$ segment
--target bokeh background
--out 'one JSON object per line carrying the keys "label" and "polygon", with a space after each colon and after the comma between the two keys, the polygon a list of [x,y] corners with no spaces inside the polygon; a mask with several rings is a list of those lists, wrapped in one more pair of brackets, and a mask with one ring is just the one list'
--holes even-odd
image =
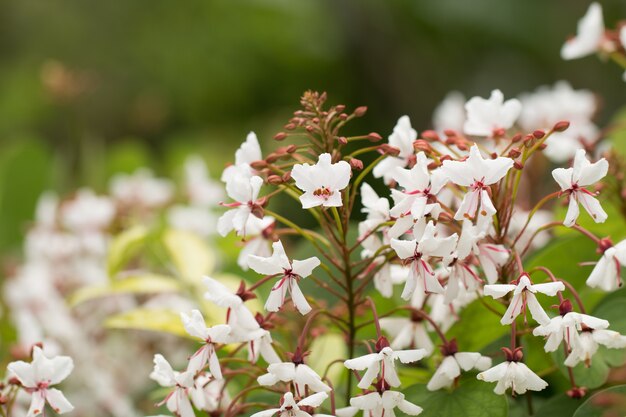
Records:
{"label": "bokeh background", "polygon": [[[570,62],[561,61],[558,51],[567,35],[574,33],[577,21],[584,13],[590,2],[567,0],[552,1],[454,0],[420,1],[394,0],[190,0],[180,3],[163,0],[117,2],[85,0],[1,0],[0,5],[0,249],[5,257],[18,253],[21,236],[33,214],[36,197],[48,187],[63,193],[85,184],[102,191],[110,174],[147,164],[160,174],[172,175],[188,152],[201,153],[210,161],[212,173],[217,176],[247,132],[254,129],[262,140],[270,140],[295,108],[301,93],[307,89],[327,90],[333,102],[369,106],[369,116],[357,122],[359,131],[377,131],[386,137],[401,114],[409,114],[418,131],[429,127],[433,109],[449,90],[459,90],[467,96],[488,94],[492,88],[501,88],[507,97],[565,78],[576,88],[588,88],[598,93],[603,103],[598,119],[601,125],[623,102],[625,86],[615,65],[602,65],[594,57]],[[626,16],[625,1],[602,1],[607,25],[613,25],[620,16]]]}

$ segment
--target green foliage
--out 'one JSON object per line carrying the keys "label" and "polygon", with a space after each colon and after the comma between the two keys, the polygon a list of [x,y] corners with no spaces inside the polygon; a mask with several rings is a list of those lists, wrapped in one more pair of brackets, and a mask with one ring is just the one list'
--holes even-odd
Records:
{"label": "green foliage", "polygon": [[469,377],[462,378],[458,387],[452,390],[441,390],[433,392],[427,390],[425,385],[420,384],[411,386],[403,391],[407,400],[416,404],[425,409],[419,416],[424,417],[457,416],[470,417],[506,417],[508,413],[507,397],[493,393],[493,385]]}
{"label": "green foliage", "polygon": [[125,230],[114,238],[109,247],[107,263],[107,269],[110,277],[112,278],[125,266],[128,261],[134,257],[145,244],[149,234],[149,229],[142,225],[137,225]]}
{"label": "green foliage", "polygon": [[[502,305],[496,301],[484,296],[481,300],[474,301],[460,312],[460,318],[451,328],[448,332],[448,337],[457,339],[459,347],[462,351],[480,351],[492,342],[509,332],[509,328],[500,324],[501,315],[499,316],[485,307],[485,303],[504,315],[504,309]],[[471,331],[469,331],[467,323],[471,323]]]}
{"label": "green foliage", "polygon": [[183,337],[190,338],[182,324],[179,312],[168,309],[151,309],[139,308],[111,316],[105,320],[104,326],[111,329],[126,329],[152,331],[168,333]]}
{"label": "green foliage", "polygon": [[573,416],[574,417],[598,417],[621,416],[626,415],[626,385],[619,385],[598,392],[585,401],[585,403],[577,409]]}
{"label": "green foliage", "polygon": [[169,255],[173,265],[183,279],[193,283],[198,283],[204,275],[209,274],[214,269],[215,263],[215,255],[206,242],[196,235],[192,233],[173,229],[168,229],[163,233],[162,240],[164,246]]}
{"label": "green foliage", "polygon": [[[308,364],[320,375],[324,375],[329,365],[336,361],[342,361],[348,358],[348,354],[347,345],[343,336],[336,333],[327,333],[319,337],[316,337],[312,342],[309,347],[311,354],[308,358]],[[327,376],[336,384],[341,376],[346,374],[341,362],[333,364],[328,370]]]}

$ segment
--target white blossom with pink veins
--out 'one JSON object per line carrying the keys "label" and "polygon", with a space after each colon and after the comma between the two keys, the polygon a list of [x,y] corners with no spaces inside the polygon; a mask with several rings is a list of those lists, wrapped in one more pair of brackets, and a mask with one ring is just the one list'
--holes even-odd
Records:
{"label": "white blossom with pink veins", "polygon": [[578,332],[583,329],[583,325],[589,329],[606,329],[609,325],[608,321],[584,314],[573,312],[569,312],[564,315],[558,315],[552,318],[549,323],[536,327],[533,331],[533,335],[546,337],[546,343],[543,349],[547,352],[555,352],[564,339],[570,347],[577,344],[578,340]]}
{"label": "white blossom with pink veins", "polygon": [[563,225],[570,227],[575,224],[579,214],[579,202],[596,223],[602,223],[607,219],[608,215],[603,209],[598,200],[593,196],[597,195],[584,187],[592,185],[607,175],[609,165],[607,160],[603,158],[593,164],[587,159],[585,150],[579,149],[576,153],[572,168],[557,168],[552,171],[552,176],[561,188],[561,192],[569,194],[569,205]]}
{"label": "white blossom with pink veins", "polygon": [[406,300],[410,300],[419,285],[421,290],[426,293],[443,293],[444,289],[437,279],[434,271],[428,262],[430,257],[449,257],[452,253],[456,244],[458,236],[456,233],[445,238],[435,237],[436,229],[433,223],[429,222],[419,240],[404,240],[392,239],[390,243],[391,247],[395,250],[399,258],[409,265],[410,262],[410,271],[403,291],[401,297]]}
{"label": "white blossom with pink veins", "polygon": [[564,291],[565,287],[561,281],[538,284],[533,284],[525,272],[517,281],[517,285],[511,284],[497,284],[484,286],[484,295],[493,297],[495,299],[501,298],[510,292],[513,292],[513,296],[505,313],[501,320],[501,324],[505,325],[511,324],[520,313],[528,307],[532,316],[539,324],[544,325],[549,323],[550,319],[534,295],[538,292],[550,296],[555,296],[558,291]]}
{"label": "white blossom with pink veins", "polygon": [[420,360],[427,355],[427,351],[423,349],[400,350],[394,351],[391,347],[387,346],[377,353],[372,353],[359,357],[344,361],[344,366],[349,369],[361,371],[367,370],[362,376],[360,381],[358,387],[366,390],[381,371],[386,382],[392,387],[399,387],[400,381],[395,366],[395,361],[398,360],[403,363],[412,363]]}
{"label": "white blossom with pink veins", "polygon": [[261,219],[255,216],[249,216],[245,227],[247,236],[243,243],[243,247],[240,252],[237,261],[239,267],[246,271],[248,270],[248,257],[251,255],[255,255],[263,257],[271,256],[271,243],[273,242],[270,238],[270,234],[266,235],[266,231],[270,229],[275,222],[274,217],[269,216],[265,216]]}
{"label": "white blossom with pink veins", "polygon": [[626,239],[617,244],[606,249],[592,271],[586,282],[587,285],[593,288],[599,288],[605,291],[612,291],[618,288],[622,285],[621,274],[621,267],[626,265]]}
{"label": "white blossom with pink veins", "polygon": [[478,226],[474,226],[469,220],[465,219],[463,223],[462,231],[457,246],[457,253],[458,259],[464,259],[468,256],[473,253],[478,259],[489,284],[495,283],[498,279],[498,269],[504,265],[508,260],[510,256],[510,251],[502,245],[491,243],[485,241],[481,242],[486,236],[486,232],[482,231]]}
{"label": "white blossom with pink veins", "polygon": [[466,103],[465,107],[467,114],[467,118],[464,124],[464,133],[468,135],[491,137],[495,131],[508,129],[512,127],[519,116],[522,108],[518,99],[510,99],[504,102],[504,97],[501,91],[496,89],[492,91],[489,99],[485,99],[481,97],[473,97]]}
{"label": "white blossom with pink veins", "polygon": [[375,178],[383,178],[385,183],[389,184],[392,179],[393,171],[398,167],[402,168],[407,166],[410,159],[414,154],[413,142],[416,140],[418,135],[416,130],[412,128],[409,117],[405,115],[399,118],[393,132],[388,139],[389,144],[399,150],[398,156],[388,156],[375,166],[373,170],[373,174]]}
{"label": "white blossom with pink veins", "polygon": [[166,404],[168,410],[180,417],[196,417],[189,397],[190,390],[194,389],[194,372],[190,371],[180,372],[174,371],[168,361],[160,354],[154,355],[154,369],[149,378],[154,380],[163,387],[172,387],[173,389],[159,405]]}
{"label": "white blossom with pink veins", "polygon": [[299,407],[310,407],[314,408],[320,406],[329,395],[324,392],[319,392],[304,398],[297,403],[293,395],[291,392],[286,392],[282,398],[280,408],[269,409],[258,412],[250,417],[312,417],[309,413]]}
{"label": "white blossom with pink veins", "polygon": [[222,379],[222,374],[220,364],[215,351],[215,345],[227,343],[231,341],[231,327],[223,324],[214,326],[209,328],[199,310],[192,310],[190,316],[181,312],[181,318],[185,329],[190,336],[200,339],[203,343],[202,347],[195,352],[189,359],[188,370],[194,373],[201,371],[208,363],[211,374],[217,379]]}
{"label": "white blossom with pink veins", "polygon": [[561,57],[566,60],[577,59],[595,53],[601,49],[603,43],[605,30],[604,26],[602,8],[598,2],[594,2],[589,7],[585,15],[579,20],[577,28],[577,33],[575,37],[566,41],[561,50]]}
{"label": "white blossom with pink veins", "polygon": [[16,377],[25,389],[27,389],[32,395],[30,407],[28,411],[27,417],[33,417],[44,413],[45,403],[47,402],[54,411],[60,414],[72,411],[74,408],[65,397],[61,391],[50,387],[59,383],[65,379],[72,371],[74,367],[72,359],[66,356],[59,356],[52,358],[47,358],[38,346],[34,346],[33,351],[33,361],[29,363],[22,361],[10,362],[7,367],[9,374]]}
{"label": "white blossom with pink veins", "polygon": [[239,236],[246,236],[246,225],[259,194],[263,181],[262,177],[256,176],[248,177],[240,176],[236,176],[229,181],[226,185],[227,194],[235,201],[223,205],[231,208],[218,219],[217,228],[218,233],[224,237],[232,230],[235,230]]}
{"label": "white blossom with pink veins", "polygon": [[273,253],[271,257],[261,257],[253,255],[249,256],[248,261],[249,266],[258,273],[265,275],[276,275],[281,276],[278,282],[274,285],[266,302],[265,307],[268,311],[275,312],[281,308],[285,300],[288,291],[291,295],[292,301],[299,312],[304,315],[311,311],[311,308],[298,285],[300,279],[308,277],[312,273],[313,269],[320,265],[320,260],[316,257],[311,257],[304,260],[294,260],[292,263],[286,255],[281,240],[273,243]]}
{"label": "white blossom with pink veins", "polygon": [[314,166],[307,163],[294,165],[290,175],[295,181],[295,185],[305,193],[299,197],[303,208],[306,209],[318,206],[331,207],[339,207],[343,205],[342,200],[341,191],[346,188],[350,180],[351,170],[350,165],[345,161],[331,162],[331,156],[328,152],[320,155],[318,161]]}
{"label": "white blossom with pink veins", "polygon": [[489,186],[500,181],[513,166],[514,162],[511,158],[501,157],[494,159],[483,159],[477,144],[471,147],[469,157],[463,161],[453,161],[447,160],[443,162],[442,171],[452,183],[462,186],[469,187],[454,217],[457,221],[465,218],[472,219],[476,218],[478,213],[486,220],[490,221],[496,211],[489,194]]}
{"label": "white blossom with pink veins", "polygon": [[394,409],[397,408],[402,412],[408,415],[414,416],[420,414],[424,409],[406,400],[404,394],[397,391],[387,390],[381,393],[374,392],[351,398],[350,401],[351,406],[363,410],[363,417],[395,417]]}
{"label": "white blossom with pink veins", "polygon": [[272,386],[280,381],[285,382],[293,382],[296,391],[296,395],[300,397],[304,396],[308,389],[314,392],[331,392],[331,387],[324,383],[319,375],[311,368],[307,365],[302,363],[296,364],[292,362],[280,362],[270,364],[267,369],[267,373],[258,377],[257,381],[260,385],[267,386]]}
{"label": "white blossom with pink veins", "polygon": [[503,395],[509,387],[514,393],[523,394],[529,390],[536,391],[540,391],[548,386],[547,382],[543,380],[538,376],[523,363],[521,362],[505,361],[477,375],[477,379],[489,382],[497,382],[494,392],[499,395]]}

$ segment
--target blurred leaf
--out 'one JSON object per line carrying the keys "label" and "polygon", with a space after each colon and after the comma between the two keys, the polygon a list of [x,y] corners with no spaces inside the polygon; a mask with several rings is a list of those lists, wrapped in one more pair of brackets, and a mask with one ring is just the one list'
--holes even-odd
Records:
{"label": "blurred leaf", "polygon": [[118,143],[113,144],[107,149],[106,164],[106,173],[108,178],[120,173],[131,173],[142,167],[147,167],[152,165],[150,152],[145,143],[139,139],[134,139],[130,138]]}
{"label": "blurred leaf", "polygon": [[576,411],[573,415],[573,417],[599,417],[622,416],[626,415],[626,385],[619,385],[598,392],[593,395],[582,405]]}
{"label": "blurred leaf", "polygon": [[[310,346],[311,355],[308,358],[308,363],[319,375],[323,375],[330,363],[339,360],[344,360],[348,358],[348,352],[346,342],[342,335],[335,333],[327,333],[314,339]],[[333,364],[327,375],[335,385],[342,374],[345,374],[345,369],[342,364]]]}
{"label": "blurred leaf", "polygon": [[199,282],[203,276],[211,273],[215,264],[215,254],[204,240],[192,233],[184,231],[172,229],[167,229],[163,235],[163,243],[171,258],[176,270],[180,273],[181,277],[191,282]]}
{"label": "blurred leaf", "polygon": [[550,398],[544,404],[538,408],[537,412],[532,417],[543,417],[566,416],[573,415],[574,411],[581,405],[582,399],[573,399],[567,396],[565,393],[561,393]]}
{"label": "blurred leaf", "polygon": [[144,244],[149,234],[149,230],[144,225],[136,225],[129,229],[122,232],[114,238],[110,245],[107,262],[107,268],[110,278],[113,278],[138,251]]}
{"label": "blurred leaf", "polygon": [[[609,199],[606,198],[601,200],[603,208],[609,216],[604,223],[597,223],[589,216],[585,210],[581,209],[581,212],[577,220],[577,224],[597,235],[601,237],[609,236],[618,241],[622,238],[626,237],[626,220],[617,208],[613,205]],[[556,236],[581,236],[580,232],[566,227],[558,227],[553,230]],[[554,219],[559,220],[565,219],[567,207],[561,206],[557,206],[554,211]]]}
{"label": "blurred leaf", "polygon": [[191,338],[187,333],[183,327],[179,313],[176,311],[168,309],[148,309],[140,308],[134,310],[114,315],[107,318],[104,323],[105,327],[113,329],[129,329],[162,332],[168,333],[184,337]]}
{"label": "blurred leaf", "polygon": [[[501,310],[504,314],[504,307],[496,301],[484,296],[481,300],[477,300],[473,302],[461,311],[459,320],[454,324],[448,332],[447,336],[456,338],[460,349],[463,351],[479,351],[488,345],[493,341],[508,333],[510,328],[500,325],[500,318],[495,314],[484,306],[483,303],[490,305],[498,311]],[[468,323],[471,323],[471,331],[468,331]]]}
{"label": "blurred leaf", "polygon": [[141,294],[171,292],[179,291],[181,288],[180,284],[173,278],[149,273],[144,273],[146,274],[129,276],[113,281],[106,285],[93,286],[81,288],[72,295],[69,300],[69,304],[73,307],[88,300],[120,294],[134,293]]}
{"label": "blurred leaf", "polygon": [[420,384],[411,386],[403,391],[407,400],[416,404],[425,409],[419,416],[424,417],[456,416],[471,417],[506,417],[508,413],[508,405],[505,395],[498,395],[493,392],[494,385],[487,383],[471,378],[462,378],[458,387],[452,390],[440,390],[433,392],[427,390],[425,385]]}

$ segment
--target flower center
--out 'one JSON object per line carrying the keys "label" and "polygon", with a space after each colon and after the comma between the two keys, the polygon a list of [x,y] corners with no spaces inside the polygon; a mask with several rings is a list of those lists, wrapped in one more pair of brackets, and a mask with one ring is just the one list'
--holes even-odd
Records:
{"label": "flower center", "polygon": [[333,194],[333,191],[328,188],[329,187],[323,186],[322,187],[315,190],[314,189],[313,195],[317,197],[320,197],[326,200]]}

